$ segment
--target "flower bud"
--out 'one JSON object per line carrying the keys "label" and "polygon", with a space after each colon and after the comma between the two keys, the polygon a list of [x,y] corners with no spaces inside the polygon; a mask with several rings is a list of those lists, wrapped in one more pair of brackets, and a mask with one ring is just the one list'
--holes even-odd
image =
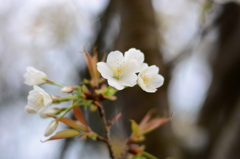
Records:
{"label": "flower bud", "polygon": [[95,112],[97,110],[97,106],[95,105],[91,105],[90,107],[90,111],[93,112]]}
{"label": "flower bud", "polygon": [[58,96],[51,96],[51,97],[53,101],[53,102],[62,97]]}
{"label": "flower bud", "polygon": [[40,117],[43,118],[53,117],[57,114],[63,110],[64,109],[58,108],[49,108],[51,109],[44,110],[40,113]]}
{"label": "flower bud", "polygon": [[64,93],[71,93],[77,88],[73,86],[66,86],[62,88],[61,92]]}
{"label": "flower bud", "polygon": [[46,137],[50,135],[56,130],[58,126],[58,122],[55,120],[53,120],[48,126],[44,134],[45,137],[46,135]]}

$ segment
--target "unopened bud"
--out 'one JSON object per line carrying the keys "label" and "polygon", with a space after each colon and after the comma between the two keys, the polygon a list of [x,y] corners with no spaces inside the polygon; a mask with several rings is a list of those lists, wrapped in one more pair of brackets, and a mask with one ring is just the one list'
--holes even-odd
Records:
{"label": "unopened bud", "polygon": [[56,130],[58,126],[58,122],[55,120],[51,122],[48,126],[44,134],[45,137],[46,135],[46,137],[50,135]]}
{"label": "unopened bud", "polygon": [[73,86],[66,86],[62,88],[61,92],[64,93],[71,93],[77,88]]}
{"label": "unopened bud", "polygon": [[97,106],[95,105],[91,105],[90,107],[90,111],[93,112],[95,112],[97,110]]}
{"label": "unopened bud", "polygon": [[82,85],[82,89],[83,93],[87,93],[90,92],[86,85]]}
{"label": "unopened bud", "polygon": [[62,97],[58,96],[51,96],[53,101],[53,102]]}
{"label": "unopened bud", "polygon": [[53,117],[57,114],[63,110],[64,109],[58,108],[52,108],[44,110],[40,113],[40,117],[43,118]]}

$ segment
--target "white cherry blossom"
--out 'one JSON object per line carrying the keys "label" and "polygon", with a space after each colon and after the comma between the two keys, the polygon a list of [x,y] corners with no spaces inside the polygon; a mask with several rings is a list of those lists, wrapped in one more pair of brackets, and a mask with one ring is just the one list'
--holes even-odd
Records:
{"label": "white cherry blossom", "polygon": [[38,85],[42,84],[46,82],[46,81],[42,79],[45,78],[47,79],[47,75],[43,72],[38,70],[33,67],[27,67],[27,72],[28,73],[24,74],[25,82],[25,84],[32,86],[34,85]]}
{"label": "white cherry blossom", "polygon": [[163,85],[164,79],[162,75],[158,74],[159,70],[159,68],[158,67],[154,65],[149,67],[148,66],[147,64],[143,64],[143,66],[139,74],[138,75],[138,83],[139,85],[144,91],[153,93],[157,91],[157,88]]}
{"label": "white cherry blossom", "polygon": [[113,51],[111,52],[110,52],[107,58],[107,62],[98,62],[97,64],[97,68],[100,73],[101,73],[102,77],[106,78],[108,80],[108,84],[119,90],[122,90],[125,86],[129,86],[131,87],[135,85],[137,80],[137,76],[136,73],[139,72],[139,67],[134,60],[131,60],[124,58],[123,54],[119,51]]}
{"label": "white cherry blossom", "polygon": [[34,89],[35,90],[31,90],[29,93],[28,98],[28,103],[26,107],[25,108],[26,112],[31,113],[39,113],[43,110],[48,107],[52,104],[52,100],[51,96],[47,93],[41,88],[35,85],[34,86],[33,85]]}
{"label": "white cherry blossom", "polygon": [[128,60],[135,60],[133,61],[137,62],[138,66],[139,64],[140,66],[141,67],[144,61],[144,55],[140,50],[133,48],[129,49],[129,50],[125,52],[124,57]]}

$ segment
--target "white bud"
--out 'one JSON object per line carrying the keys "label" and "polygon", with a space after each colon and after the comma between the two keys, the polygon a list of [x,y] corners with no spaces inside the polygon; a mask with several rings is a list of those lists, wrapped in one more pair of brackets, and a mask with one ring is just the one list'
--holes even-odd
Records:
{"label": "white bud", "polygon": [[62,88],[61,92],[64,93],[72,93],[76,88],[72,86],[66,86]]}
{"label": "white bud", "polygon": [[48,126],[44,134],[45,137],[46,135],[46,137],[50,135],[56,130],[58,126],[58,122],[55,120],[51,122]]}
{"label": "white bud", "polygon": [[40,117],[43,118],[53,117],[54,116],[62,110],[61,108],[51,108],[49,109],[44,110],[40,113]]}

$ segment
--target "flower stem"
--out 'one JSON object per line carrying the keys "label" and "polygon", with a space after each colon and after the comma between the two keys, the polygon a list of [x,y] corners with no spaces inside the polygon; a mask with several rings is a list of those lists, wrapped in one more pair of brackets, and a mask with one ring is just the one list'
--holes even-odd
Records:
{"label": "flower stem", "polygon": [[104,141],[106,143],[109,150],[110,157],[113,159],[115,159],[115,157],[113,151],[112,146],[110,142],[110,140],[109,127],[107,123],[106,118],[105,112],[102,106],[99,102],[95,101],[95,103],[97,106],[99,111],[100,117],[102,121],[104,129],[106,140],[101,140]]}
{"label": "flower stem", "polygon": [[58,98],[53,101],[53,103],[58,103],[72,100],[80,98],[77,96],[66,96],[68,97]]}
{"label": "flower stem", "polygon": [[58,83],[55,82],[48,79],[43,79],[46,80],[46,83],[54,85],[61,87],[65,87],[65,85]]}
{"label": "flower stem", "polygon": [[64,112],[57,118],[62,119],[73,107],[78,106],[78,103],[74,103],[76,104],[73,104],[65,109]]}

